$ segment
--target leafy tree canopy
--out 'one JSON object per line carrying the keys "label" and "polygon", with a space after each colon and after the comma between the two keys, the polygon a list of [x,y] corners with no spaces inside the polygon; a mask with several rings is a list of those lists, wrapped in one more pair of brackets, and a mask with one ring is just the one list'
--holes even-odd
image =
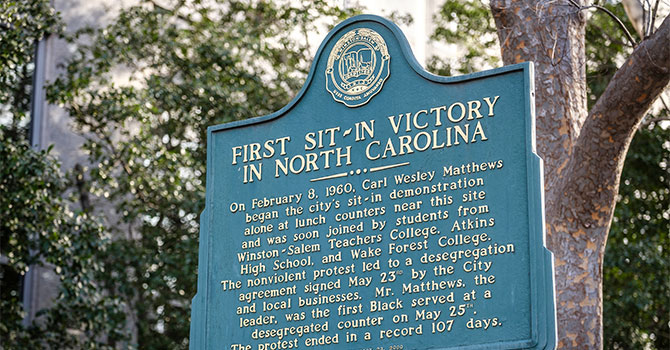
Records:
{"label": "leafy tree canopy", "polygon": [[64,104],[76,127],[88,139],[83,147],[94,165],[87,174],[87,191],[113,204],[117,213],[106,213],[114,239],[108,261],[103,262],[108,276],[104,277],[105,292],[119,297],[127,307],[131,344],[143,349],[183,349],[188,347],[190,300],[195,294],[198,244],[198,216],[204,206],[206,130],[208,126],[270,113],[284,106],[302,86],[311,60],[307,35],[317,30],[322,30],[351,15],[326,1],[143,1],[137,6],[124,9],[112,24],[98,30],[91,29],[78,33],[78,42],[88,38],[88,44],[81,44],[67,68],[67,74],[52,84],[48,93],[52,102]]}
{"label": "leafy tree canopy", "polygon": [[51,7],[48,0],[15,1],[14,0],[0,2],[0,123],[12,126],[4,131],[16,137],[20,135],[26,136],[26,114],[29,110],[32,82],[32,73],[34,65],[32,62],[35,51],[35,43],[46,35],[61,32],[62,26],[56,13]]}
{"label": "leafy tree canopy", "polygon": [[[63,196],[68,183],[59,170],[59,163],[46,151],[34,151],[25,140],[14,140],[6,126],[0,126],[0,218],[0,244],[2,256],[8,260],[0,266],[0,336],[2,349],[75,348],[105,348],[96,341],[103,336],[113,340],[122,338],[120,327],[125,317],[120,306],[122,302],[114,295],[101,292],[102,280],[106,274],[105,261],[109,255],[110,237],[98,220],[84,212],[72,212]],[[28,265],[43,264],[54,267],[61,284],[58,296],[52,308],[40,311],[38,321],[26,327],[22,324],[25,313],[20,304],[20,291],[8,282],[27,272]]]}

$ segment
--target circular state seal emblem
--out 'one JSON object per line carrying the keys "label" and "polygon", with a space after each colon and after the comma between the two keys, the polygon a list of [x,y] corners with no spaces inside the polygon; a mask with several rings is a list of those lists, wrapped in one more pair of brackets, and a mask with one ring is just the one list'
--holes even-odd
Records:
{"label": "circular state seal emblem", "polygon": [[364,28],[357,28],[346,33],[336,42],[329,55],[325,72],[326,76],[326,88],[336,101],[340,102],[349,107],[358,107],[365,104],[382,89],[384,81],[388,78],[390,72],[389,67],[390,57],[387,46],[381,35],[372,29]]}

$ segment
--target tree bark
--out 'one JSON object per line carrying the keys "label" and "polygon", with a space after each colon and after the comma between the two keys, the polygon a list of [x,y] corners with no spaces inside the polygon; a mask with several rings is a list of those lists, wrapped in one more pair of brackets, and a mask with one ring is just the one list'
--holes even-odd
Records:
{"label": "tree bark", "polygon": [[666,19],[654,35],[640,44],[617,72],[591,112],[587,113],[584,40],[585,20],[580,10],[569,1],[491,0],[491,9],[497,26],[504,64],[533,61],[536,67],[535,84],[538,152],[545,162],[545,193],[548,247],[555,253],[555,270],[558,328],[558,349],[602,349],[602,266],[607,236],[615,207],[623,161],[633,135],[648,108],[668,84],[670,73],[670,19]]}

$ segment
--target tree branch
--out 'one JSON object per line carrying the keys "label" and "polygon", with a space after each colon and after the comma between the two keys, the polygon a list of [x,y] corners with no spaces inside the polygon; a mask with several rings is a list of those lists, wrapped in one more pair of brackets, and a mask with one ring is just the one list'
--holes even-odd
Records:
{"label": "tree branch", "polygon": [[622,29],[633,47],[635,47],[637,44],[628,30],[621,20],[613,13],[605,7],[598,5],[581,6],[580,4],[573,0],[568,0],[573,6],[577,7],[580,11],[592,8],[603,11],[613,19]]}
{"label": "tree branch", "polygon": [[[643,9],[643,24],[642,31],[640,35],[641,39],[645,39],[648,35],[648,29],[650,21],[650,11],[647,11],[647,7],[643,4],[641,4],[641,5]],[[645,0],[645,1],[649,7],[649,0]]]}
{"label": "tree branch", "polygon": [[[610,225],[621,172],[626,153],[631,140],[646,112],[668,84],[670,80],[670,16],[664,20],[657,32],[639,44],[631,55],[614,75],[607,87],[590,112],[575,145],[573,154],[566,169],[571,175],[565,178],[560,187],[564,196],[559,203],[560,209],[569,219],[573,219],[584,227],[602,226],[608,229],[601,231],[603,236],[593,238],[604,242]],[[568,210],[578,205],[590,212],[592,216],[585,218],[571,217]]]}
{"label": "tree branch", "polygon": [[606,30],[597,24],[595,23],[590,23],[590,25],[591,25],[598,29],[599,32],[605,37],[613,43],[618,44],[625,47],[628,45],[625,41],[620,39],[613,36]]}
{"label": "tree branch", "polygon": [[[607,87],[590,112],[587,123],[592,120],[602,118],[611,126],[606,129],[614,129],[615,133],[629,134],[635,131],[634,127],[642,118],[651,105],[663,91],[670,81],[670,45],[668,45],[670,38],[670,16],[668,16],[656,33],[641,43],[614,75]],[[624,118],[618,114],[625,114]]]}
{"label": "tree branch", "polygon": [[84,167],[79,163],[76,163],[73,170],[74,170],[75,180],[75,184],[79,192],[79,196],[80,202],[81,207],[84,212],[89,212],[91,208],[89,195],[88,190],[86,186],[85,175]]}
{"label": "tree branch", "polygon": [[660,2],[660,0],[656,0],[656,2],[653,10],[651,14],[651,21],[649,31],[650,32],[646,34],[647,36],[652,34],[654,30],[657,13]]}
{"label": "tree branch", "polygon": [[640,128],[647,127],[653,123],[658,123],[664,121],[670,121],[670,117],[658,117],[656,118],[652,118],[646,119],[640,124]]}
{"label": "tree branch", "polygon": [[666,111],[670,112],[670,108],[668,104],[665,100],[664,96],[661,94],[659,97],[659,98],[661,102],[664,106],[666,110]]}

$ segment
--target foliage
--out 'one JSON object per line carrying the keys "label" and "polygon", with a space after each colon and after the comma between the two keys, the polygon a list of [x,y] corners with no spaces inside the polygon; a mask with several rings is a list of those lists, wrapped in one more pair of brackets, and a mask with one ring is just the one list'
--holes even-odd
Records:
{"label": "foliage", "polygon": [[[594,104],[605,89],[614,74],[623,61],[633,50],[626,38],[620,26],[607,15],[600,11],[592,13],[589,19],[585,35],[586,44],[588,97],[589,109]],[[627,17],[623,7],[620,3],[616,4],[606,3],[601,5],[621,19],[631,33],[635,33]],[[634,39],[640,41],[640,37]]]}
{"label": "foliage", "polygon": [[58,169],[53,159],[46,157],[46,153],[33,152],[25,143],[18,143],[9,137],[11,133],[5,132],[6,127],[0,126],[0,168],[0,241],[0,251],[7,260],[6,264],[0,264],[0,289],[2,296],[0,303],[0,338],[9,340],[8,345],[3,341],[3,346],[14,348],[10,344],[28,344],[31,338],[30,334],[22,334],[23,328],[21,324],[24,315],[21,307],[19,290],[9,283],[12,279],[16,280],[27,271],[29,265],[38,262],[40,257],[32,254],[33,251],[48,250],[49,240],[40,238],[58,235],[58,228],[52,223],[59,219],[61,208],[59,201],[60,191],[64,186],[62,179],[58,175]]}
{"label": "foliage", "polygon": [[109,276],[101,280],[101,293],[118,296],[128,305],[128,328],[136,330],[137,347],[143,349],[183,349],[188,347],[190,300],[195,295],[198,245],[198,214],[204,209],[206,128],[212,125],[270,113],[284,106],[303,84],[311,58],[306,35],[319,29],[320,23],[333,23],[350,15],[323,1],[194,1],[148,2],[122,10],[115,22],[104,28],[79,32],[79,49],[66,67],[67,73],[50,86],[49,99],[65,106],[77,128],[88,139],[83,147],[94,165],[87,174],[87,191],[116,208],[116,214],[102,207],[91,209],[106,216],[114,236],[104,268]]}
{"label": "foliage", "polygon": [[[97,276],[105,272],[97,261],[101,258],[109,241],[97,221],[84,213],[73,213],[62,198],[68,183],[59,170],[59,165],[48,151],[33,151],[27,141],[27,115],[30,107],[33,67],[33,55],[36,41],[51,33],[61,31],[61,22],[47,0],[5,1],[0,4],[0,95],[0,237],[0,349],[73,348],[95,348],[96,341],[84,341],[70,330],[77,329],[94,339],[104,334],[114,339],[116,323],[109,318],[120,316],[116,298],[97,295]],[[24,327],[23,322],[25,312],[20,301],[21,279],[31,265],[57,266],[55,272],[62,284],[53,308],[39,312],[39,322]],[[92,323],[104,327],[91,327]]]}
{"label": "foliage", "polygon": [[32,62],[35,49],[35,43],[46,35],[60,32],[62,27],[58,16],[49,4],[49,0],[36,0],[24,1],[9,0],[0,2],[0,120],[4,124],[9,124],[13,126],[5,130],[6,133],[26,135],[25,124],[25,116],[29,109],[31,93],[33,66]]}
{"label": "foliage", "polygon": [[[670,270],[668,253],[670,249],[670,174],[668,166],[670,159],[670,129],[652,120],[668,117],[668,110],[662,110],[653,115],[648,115],[645,123],[637,132],[631,144],[626,159],[619,189],[619,197],[608,239],[603,271],[604,343],[606,349],[670,349],[670,310],[667,303],[670,298]],[[587,79],[590,106],[604,90],[620,63],[632,50],[619,26],[603,13],[597,11],[590,19],[586,30],[587,50]],[[624,21],[631,33],[635,33],[628,20],[621,4],[605,3],[605,7]]]}
{"label": "foliage", "polygon": [[[620,197],[609,236],[604,265],[604,325],[605,349],[667,349],[670,345],[670,322],[667,302],[670,298],[670,268],[668,260],[670,223],[670,174],[668,170],[670,130],[653,121],[658,118],[667,118],[668,110],[647,117],[651,122],[639,130],[630,147],[621,180]],[[450,43],[464,43],[470,47],[463,57],[455,59],[432,58],[428,68],[439,74],[467,73],[484,68],[488,64],[498,62],[489,50],[494,46],[486,37],[496,31],[490,12],[485,4],[479,1],[465,1],[447,0],[441,8],[437,21],[440,25],[433,34],[433,39]],[[605,89],[620,64],[633,51],[619,25],[603,12],[598,11],[590,14],[585,34],[587,63],[586,67],[589,108]],[[623,20],[630,32],[634,33],[621,3],[604,2],[603,6]],[[473,57],[484,57],[478,63]]]}
{"label": "foliage", "polygon": [[614,222],[610,231],[604,270],[604,311],[606,316],[604,322],[604,336],[609,349],[670,349],[670,309],[668,305],[670,298],[670,271],[668,267],[670,247],[670,170],[670,129],[652,126],[640,128],[634,139],[627,157],[621,183],[619,204],[616,209]]}
{"label": "foliage", "polygon": [[[96,219],[84,213],[72,213],[62,198],[67,184],[60,172],[58,164],[48,151],[33,151],[24,140],[11,139],[6,126],[0,126],[0,192],[0,246],[7,263],[0,265],[1,281],[8,281],[5,277],[23,275],[31,264],[45,264],[56,267],[55,271],[61,282],[60,291],[53,308],[41,311],[39,321],[27,327],[22,326],[24,314],[19,298],[19,292],[10,285],[0,285],[2,296],[0,304],[0,349],[33,349],[46,347],[56,349],[99,348],[95,338],[103,336],[113,339],[123,338],[116,327],[123,318],[123,309],[117,297],[98,294],[99,280],[105,273],[104,266],[99,262],[105,259],[110,239]],[[73,329],[81,331],[87,338],[71,332]]]}
{"label": "foliage", "polygon": [[499,66],[501,62],[495,24],[492,16],[488,7],[480,1],[446,0],[433,19],[436,27],[431,36],[431,40],[442,43],[448,47],[448,51],[456,51],[465,50],[461,57],[438,55],[429,58],[428,69],[436,74],[448,76],[452,75],[472,73],[478,70]]}
{"label": "foliage", "polygon": [[[123,327],[119,327],[125,317],[124,306],[117,297],[100,293],[100,282],[105,274],[104,262],[111,240],[98,220],[85,212],[72,212],[64,195],[69,183],[60,172],[59,165],[49,150],[34,151],[27,142],[27,125],[34,66],[35,42],[52,33],[57,33],[63,28],[58,15],[49,5],[49,0],[32,0],[28,1],[3,1],[0,6],[0,161],[0,349],[30,349],[47,348],[58,349],[105,348],[99,339],[104,339],[107,344],[125,338]],[[24,326],[25,311],[21,302],[22,277],[31,265],[45,265],[54,268],[55,276],[61,281],[53,308],[37,311],[37,322]]]}

